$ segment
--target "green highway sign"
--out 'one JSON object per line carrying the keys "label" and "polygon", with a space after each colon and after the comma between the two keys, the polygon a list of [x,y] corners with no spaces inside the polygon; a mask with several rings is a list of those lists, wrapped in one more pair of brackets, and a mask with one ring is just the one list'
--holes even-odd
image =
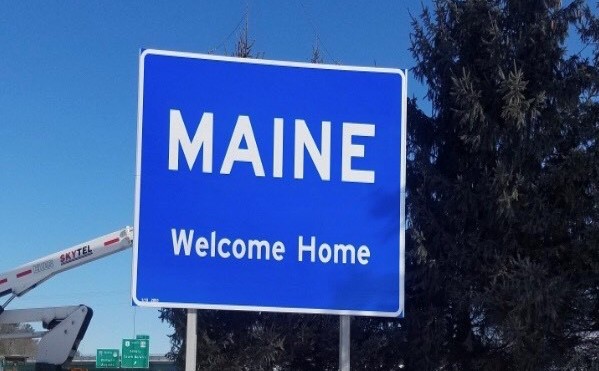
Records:
{"label": "green highway sign", "polygon": [[136,335],[136,339],[139,339],[137,340],[142,339],[148,340],[150,339],[149,335]]}
{"label": "green highway sign", "polygon": [[122,355],[121,368],[149,368],[149,339],[122,339]]}
{"label": "green highway sign", "polygon": [[96,362],[96,368],[119,368],[119,349],[97,349]]}

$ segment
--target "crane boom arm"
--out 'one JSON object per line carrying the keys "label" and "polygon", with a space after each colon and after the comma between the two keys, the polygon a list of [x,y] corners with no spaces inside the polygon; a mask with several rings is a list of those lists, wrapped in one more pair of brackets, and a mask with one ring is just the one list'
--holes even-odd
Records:
{"label": "crane boom arm", "polygon": [[21,296],[41,283],[53,276],[64,271],[68,270],[131,247],[133,240],[133,230],[130,226],[97,238],[71,247],[28,263],[4,273],[0,273],[0,297],[5,295],[12,294],[17,297]]}

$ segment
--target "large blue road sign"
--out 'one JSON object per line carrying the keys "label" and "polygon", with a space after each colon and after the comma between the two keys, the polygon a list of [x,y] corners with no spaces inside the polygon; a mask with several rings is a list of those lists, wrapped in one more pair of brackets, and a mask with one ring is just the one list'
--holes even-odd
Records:
{"label": "large blue road sign", "polygon": [[404,212],[406,117],[406,76],[403,70],[255,60],[145,49],[140,56],[140,73],[133,279],[133,301],[141,306],[392,316],[404,315]]}

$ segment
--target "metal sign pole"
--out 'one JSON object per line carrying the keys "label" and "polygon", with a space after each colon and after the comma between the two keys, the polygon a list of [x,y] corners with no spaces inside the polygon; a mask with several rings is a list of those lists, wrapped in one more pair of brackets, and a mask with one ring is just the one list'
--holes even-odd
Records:
{"label": "metal sign pole", "polygon": [[187,309],[186,341],[185,366],[185,371],[196,371],[196,364],[197,342],[197,309]]}
{"label": "metal sign pole", "polygon": [[340,318],[339,344],[339,371],[350,371],[350,315],[341,315]]}

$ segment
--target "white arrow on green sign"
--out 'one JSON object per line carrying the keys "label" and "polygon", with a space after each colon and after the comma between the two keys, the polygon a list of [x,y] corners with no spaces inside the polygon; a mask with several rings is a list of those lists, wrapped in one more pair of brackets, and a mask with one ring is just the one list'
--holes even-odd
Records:
{"label": "white arrow on green sign", "polygon": [[149,339],[122,339],[122,353],[121,368],[149,368]]}

